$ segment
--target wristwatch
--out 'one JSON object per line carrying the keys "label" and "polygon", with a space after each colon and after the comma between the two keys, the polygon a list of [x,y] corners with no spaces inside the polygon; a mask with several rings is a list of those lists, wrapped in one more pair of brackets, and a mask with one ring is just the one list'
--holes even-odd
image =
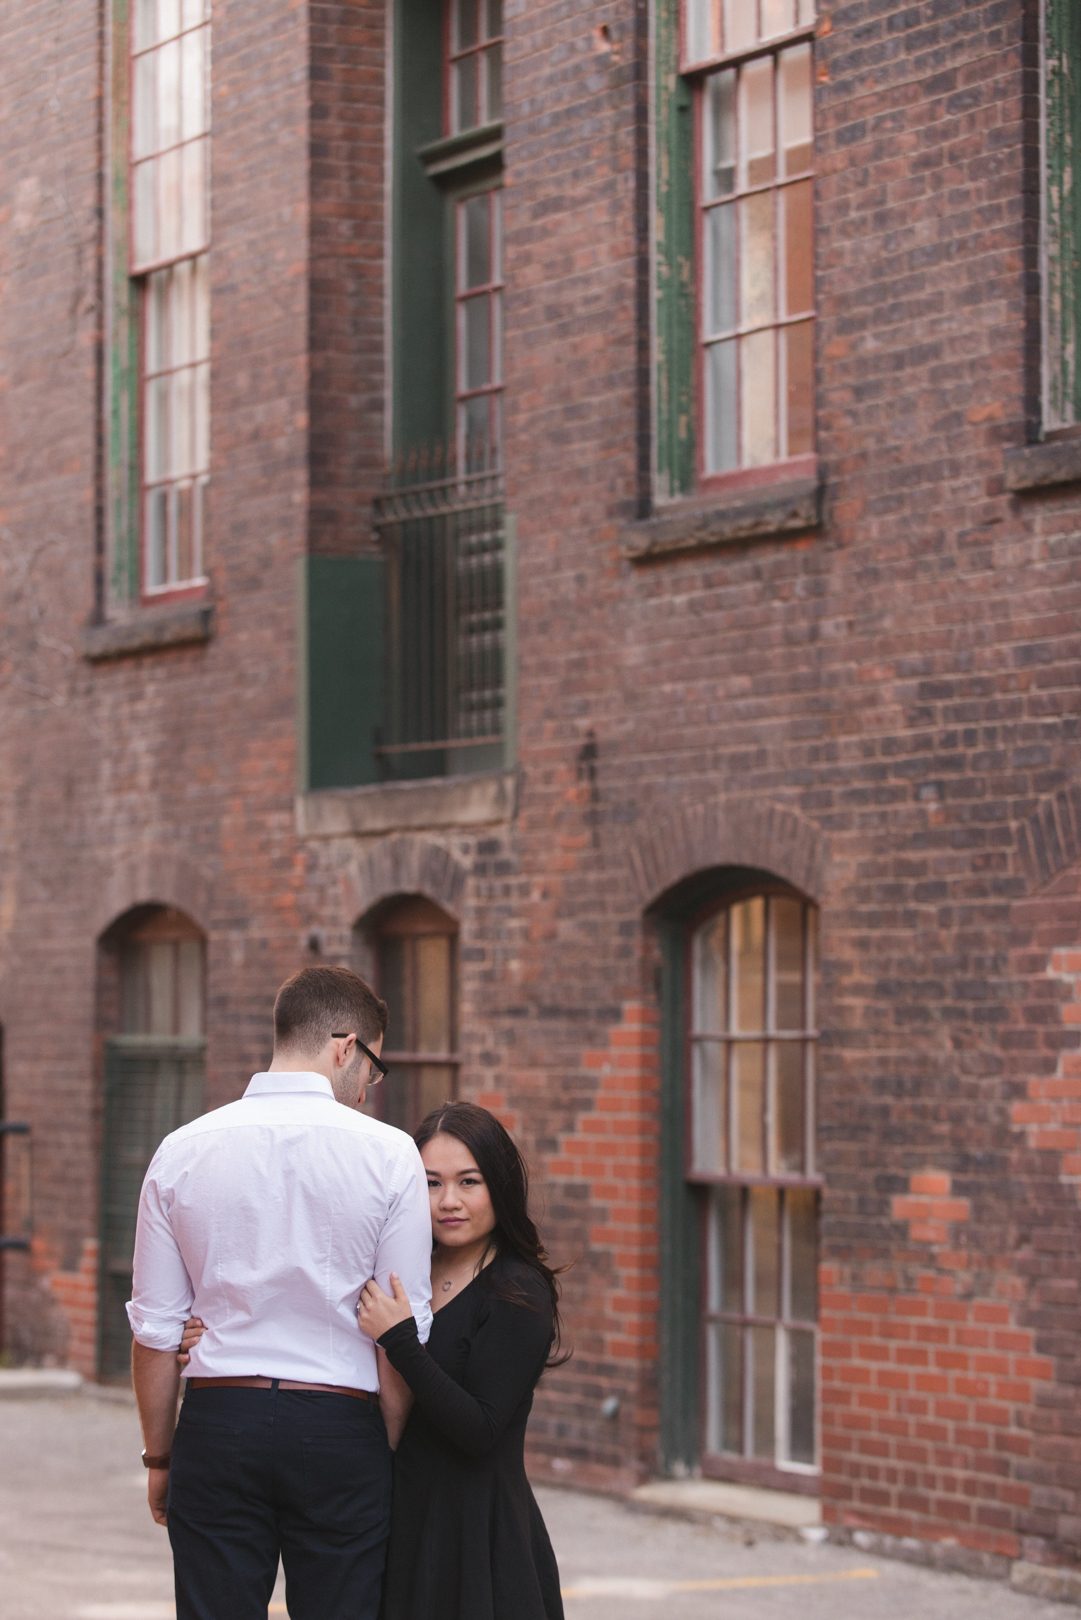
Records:
{"label": "wristwatch", "polygon": [[141,1455],[144,1467],[148,1469],[165,1470],[169,1468],[171,1453],[155,1456],[149,1456],[144,1448]]}

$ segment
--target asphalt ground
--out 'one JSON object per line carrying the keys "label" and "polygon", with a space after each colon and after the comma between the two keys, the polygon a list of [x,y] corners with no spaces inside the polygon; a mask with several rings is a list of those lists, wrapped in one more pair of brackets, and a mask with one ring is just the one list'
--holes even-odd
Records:
{"label": "asphalt ground", "polygon": [[[750,1540],[723,1521],[703,1524],[639,1511],[607,1499],[571,1491],[537,1490],[559,1561],[568,1620],[915,1620],[1066,1620],[1071,1608],[1015,1592],[1001,1583],[936,1572],[863,1554],[854,1549],[761,1537]],[[0,1620],[174,1620],[170,1550],[165,1533],[149,1518],[135,1409],[125,1403],[80,1394],[0,1401]],[[270,1615],[285,1615],[280,1579]]]}

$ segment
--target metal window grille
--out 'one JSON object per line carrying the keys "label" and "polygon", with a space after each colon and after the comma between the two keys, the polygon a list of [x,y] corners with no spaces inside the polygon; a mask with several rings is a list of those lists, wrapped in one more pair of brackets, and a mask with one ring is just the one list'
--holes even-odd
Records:
{"label": "metal window grille", "polygon": [[385,719],[376,752],[387,775],[415,774],[408,760],[425,775],[451,774],[498,763],[503,743],[505,694],[504,533],[503,476],[487,454],[471,456],[459,471],[438,452],[400,459],[385,493],[376,501],[375,522],[385,557],[386,615]]}

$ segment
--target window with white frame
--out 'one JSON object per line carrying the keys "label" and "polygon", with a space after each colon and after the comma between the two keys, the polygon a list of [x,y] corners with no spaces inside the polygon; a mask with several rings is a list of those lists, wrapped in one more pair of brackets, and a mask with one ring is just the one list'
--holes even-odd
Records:
{"label": "window with white frame", "polygon": [[449,48],[448,71],[448,90],[449,134],[455,134],[498,121],[502,115],[502,73],[503,13],[502,0],[450,0],[448,23]]}
{"label": "window with white frame", "polygon": [[697,157],[695,181],[698,265],[699,476],[710,477],[791,460],[814,452],[813,105],[812,46],[814,0],[684,0],[681,66],[694,88]]}
{"label": "window with white frame", "polygon": [[703,1324],[706,1388],[704,1453],[722,1472],[732,1465],[801,1472],[816,1469],[817,1180],[814,1163],[814,1107],[816,910],[791,892],[758,893],[728,902],[693,930],[690,945],[688,1088],[690,1115],[688,1179],[708,1188]]}
{"label": "window with white frame", "polygon": [[209,128],[210,0],[135,0],[132,25],[131,212],[131,274],[139,281],[142,295],[141,396],[142,589],[152,596],[204,583],[204,505],[209,473]]}

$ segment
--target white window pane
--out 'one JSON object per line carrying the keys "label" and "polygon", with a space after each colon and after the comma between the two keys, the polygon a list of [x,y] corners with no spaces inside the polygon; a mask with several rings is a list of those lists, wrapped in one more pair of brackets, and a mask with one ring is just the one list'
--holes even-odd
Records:
{"label": "white window pane", "polygon": [[199,471],[209,471],[210,447],[210,365],[205,363],[196,368],[194,376],[195,414],[194,468]]}
{"label": "white window pane", "polygon": [[146,295],[145,344],[145,368],[148,373],[160,371],[168,365],[169,345],[167,304],[170,278],[168,271],[158,271],[148,278]]}
{"label": "white window pane", "polygon": [[794,899],[776,897],[770,900],[770,916],[772,936],[774,992],[772,1028],[784,1031],[800,1031],[803,1027],[803,987],[804,965],[803,932],[803,903]]}
{"label": "white window pane", "polygon": [[744,183],[751,186],[769,183],[775,176],[773,92],[774,88],[774,66],[772,56],[749,62],[741,71],[739,81],[740,123]]}
{"label": "white window pane", "polygon": [[685,0],[685,57],[688,62],[701,61],[718,52],[714,37],[713,17],[715,8],[714,0]]}
{"label": "white window pane", "polygon": [[469,199],[461,205],[462,230],[464,235],[462,246],[463,258],[459,284],[462,290],[488,284],[492,279],[492,239],[490,210],[492,193],[483,193]]}
{"label": "white window pane", "polygon": [[776,402],[775,329],[752,333],[740,341],[740,381],[742,460],[745,465],[766,465],[777,459]]}
{"label": "white window pane", "polygon": [[191,28],[206,20],[209,15],[209,0],[182,0],[181,17],[183,28]]}
{"label": "white window pane", "polygon": [[455,48],[459,50],[478,43],[478,0],[457,0],[456,10]]}
{"label": "white window pane", "polygon": [[134,47],[136,51],[142,51],[153,45],[158,40],[158,0],[135,0],[134,15]]}
{"label": "white window pane", "polygon": [[182,250],[180,229],[181,221],[180,199],[181,161],[182,149],[176,148],[163,154],[157,161],[156,207],[158,230],[157,255],[162,258],[172,258]]}
{"label": "white window pane", "polygon": [[722,913],[695,932],[693,948],[693,1027],[695,1033],[718,1033],[727,1030],[727,913]]}
{"label": "white window pane", "polygon": [[173,321],[172,366],[187,365],[193,359],[194,337],[193,314],[193,272],[192,261],[182,261],[171,269]]}
{"label": "white window pane", "polygon": [[731,907],[731,947],[735,985],[735,1002],[733,1027],[746,1032],[762,1032],[765,1027],[765,900],[759,896]]}
{"label": "white window pane", "polygon": [[758,0],[724,0],[724,52],[733,52],[754,44],[757,39],[757,14]]}
{"label": "white window pane", "polygon": [[761,38],[766,39],[772,38],[779,34],[786,32],[795,26],[795,0],[760,0],[761,8]]}
{"label": "white window pane", "polygon": [[207,193],[206,174],[207,142],[204,138],[183,146],[178,150],[182,171],[182,218],[180,251],[191,252],[204,247],[207,242]]}
{"label": "white window pane", "polygon": [[149,484],[169,475],[167,461],[170,430],[170,385],[168,376],[152,379],[147,383],[145,391],[145,418],[143,426],[145,479]]}
{"label": "white window pane", "polygon": [[774,1328],[754,1327],[749,1332],[752,1348],[753,1416],[751,1430],[753,1441],[753,1455],[758,1458],[773,1461],[775,1457],[776,1431],[777,1334]]}
{"label": "white window pane", "polygon": [[732,331],[737,325],[736,298],[736,203],[710,208],[705,217],[704,246],[705,250],[703,315],[706,324],[703,336],[708,337]]}
{"label": "white window pane", "polygon": [[475,127],[477,123],[476,105],[478,76],[477,69],[477,56],[474,54],[463,58],[452,66],[453,87],[454,131],[462,131]]}
{"label": "white window pane", "polygon": [[181,100],[180,139],[188,140],[205,132],[207,125],[206,63],[208,34],[201,30],[184,36],[180,42],[181,54]]}
{"label": "white window pane", "polygon": [[182,1035],[200,1036],[203,1032],[203,946],[200,940],[185,940],[178,943],[178,1007],[177,1032]]}
{"label": "white window pane", "polygon": [[209,284],[209,257],[204,255],[194,261],[194,331],[193,358],[198,361],[210,359],[210,307]]}
{"label": "white window pane", "polygon": [[810,24],[815,20],[816,12],[814,0],[798,0],[798,25]]}
{"label": "white window pane", "polygon": [[486,96],[485,119],[490,122],[499,120],[502,115],[502,45],[496,45],[485,53],[486,63]]}
{"label": "white window pane", "polygon": [[780,1194],[775,1187],[753,1187],[749,1189],[747,1209],[750,1225],[752,1281],[750,1306],[754,1315],[775,1319],[780,1313]]}
{"label": "white window pane", "polygon": [[500,189],[489,193],[490,199],[492,239],[492,280],[498,282],[502,280],[502,236],[503,220],[502,193]]}
{"label": "white window pane", "polygon": [[135,263],[152,262],[162,256],[158,250],[157,225],[158,159],[150,159],[136,166],[133,175],[133,248]]}
{"label": "white window pane", "polygon": [[503,336],[502,331],[502,293],[496,292],[491,299],[492,325],[492,380],[498,384],[503,381],[502,362]]}
{"label": "white window pane", "polygon": [[483,295],[463,301],[462,309],[462,373],[460,386],[466,391],[487,385],[491,380],[490,312],[488,296]]}
{"label": "white window pane", "polygon": [[136,160],[157,150],[156,131],[156,58],[153,54],[137,57],[133,65],[133,80],[132,155]]}
{"label": "white window pane", "polygon": [[812,1466],[816,1463],[815,1336],[811,1331],[790,1330],[786,1335],[788,1342],[788,1431],[789,1437],[788,1460]]}
{"label": "white window pane", "polygon": [[158,39],[169,39],[179,32],[180,24],[180,0],[158,0]]}
{"label": "white window pane", "polygon": [[703,126],[705,145],[704,160],[705,196],[706,200],[731,194],[734,188],[736,156],[736,70],[726,70],[707,79]]}
{"label": "white window pane", "polygon": [[781,53],[779,63],[780,80],[778,113],[780,125],[780,143],[784,153],[784,173],[789,174],[799,173],[811,167],[813,151],[813,98],[811,45],[805,42]]}
{"label": "white window pane", "polygon": [[193,472],[194,427],[193,370],[187,367],[172,374],[173,388],[172,421],[172,476],[181,476]]}
{"label": "white window pane", "polygon": [[776,1171],[786,1174],[801,1174],[804,1170],[804,1142],[805,1120],[804,1097],[804,1044],[798,1041],[777,1043],[772,1049],[774,1096],[774,1150]]}
{"label": "white window pane", "polygon": [[762,1042],[744,1043],[734,1044],[731,1050],[732,1086],[735,1094],[737,1119],[734,1146],[738,1155],[733,1169],[757,1174],[765,1171],[763,1148],[765,1105],[765,1052]]}
{"label": "white window pane", "polygon": [[788,1225],[789,1274],[786,1313],[790,1319],[812,1322],[817,1319],[817,1198],[813,1188],[791,1188],[786,1191],[786,1217]]}
{"label": "white window pane", "polygon": [[166,566],[167,544],[166,534],[167,492],[161,487],[148,492],[146,501],[145,528],[146,561],[145,565],[146,585],[148,589],[159,588],[166,583]]}
{"label": "white window pane", "polygon": [[706,351],[706,429],[705,466],[707,474],[719,473],[735,467],[738,461],[737,368],[737,345],[735,340],[711,345]]}
{"label": "white window pane", "polygon": [[696,1171],[717,1174],[723,1171],[726,1162],[723,1100],[724,1096],[723,1071],[724,1052],[721,1043],[695,1041],[692,1050],[693,1123],[693,1161]]}
{"label": "white window pane", "polygon": [[157,63],[157,147],[160,151],[177,143],[180,139],[180,41],[172,40],[159,48],[152,59]]}

